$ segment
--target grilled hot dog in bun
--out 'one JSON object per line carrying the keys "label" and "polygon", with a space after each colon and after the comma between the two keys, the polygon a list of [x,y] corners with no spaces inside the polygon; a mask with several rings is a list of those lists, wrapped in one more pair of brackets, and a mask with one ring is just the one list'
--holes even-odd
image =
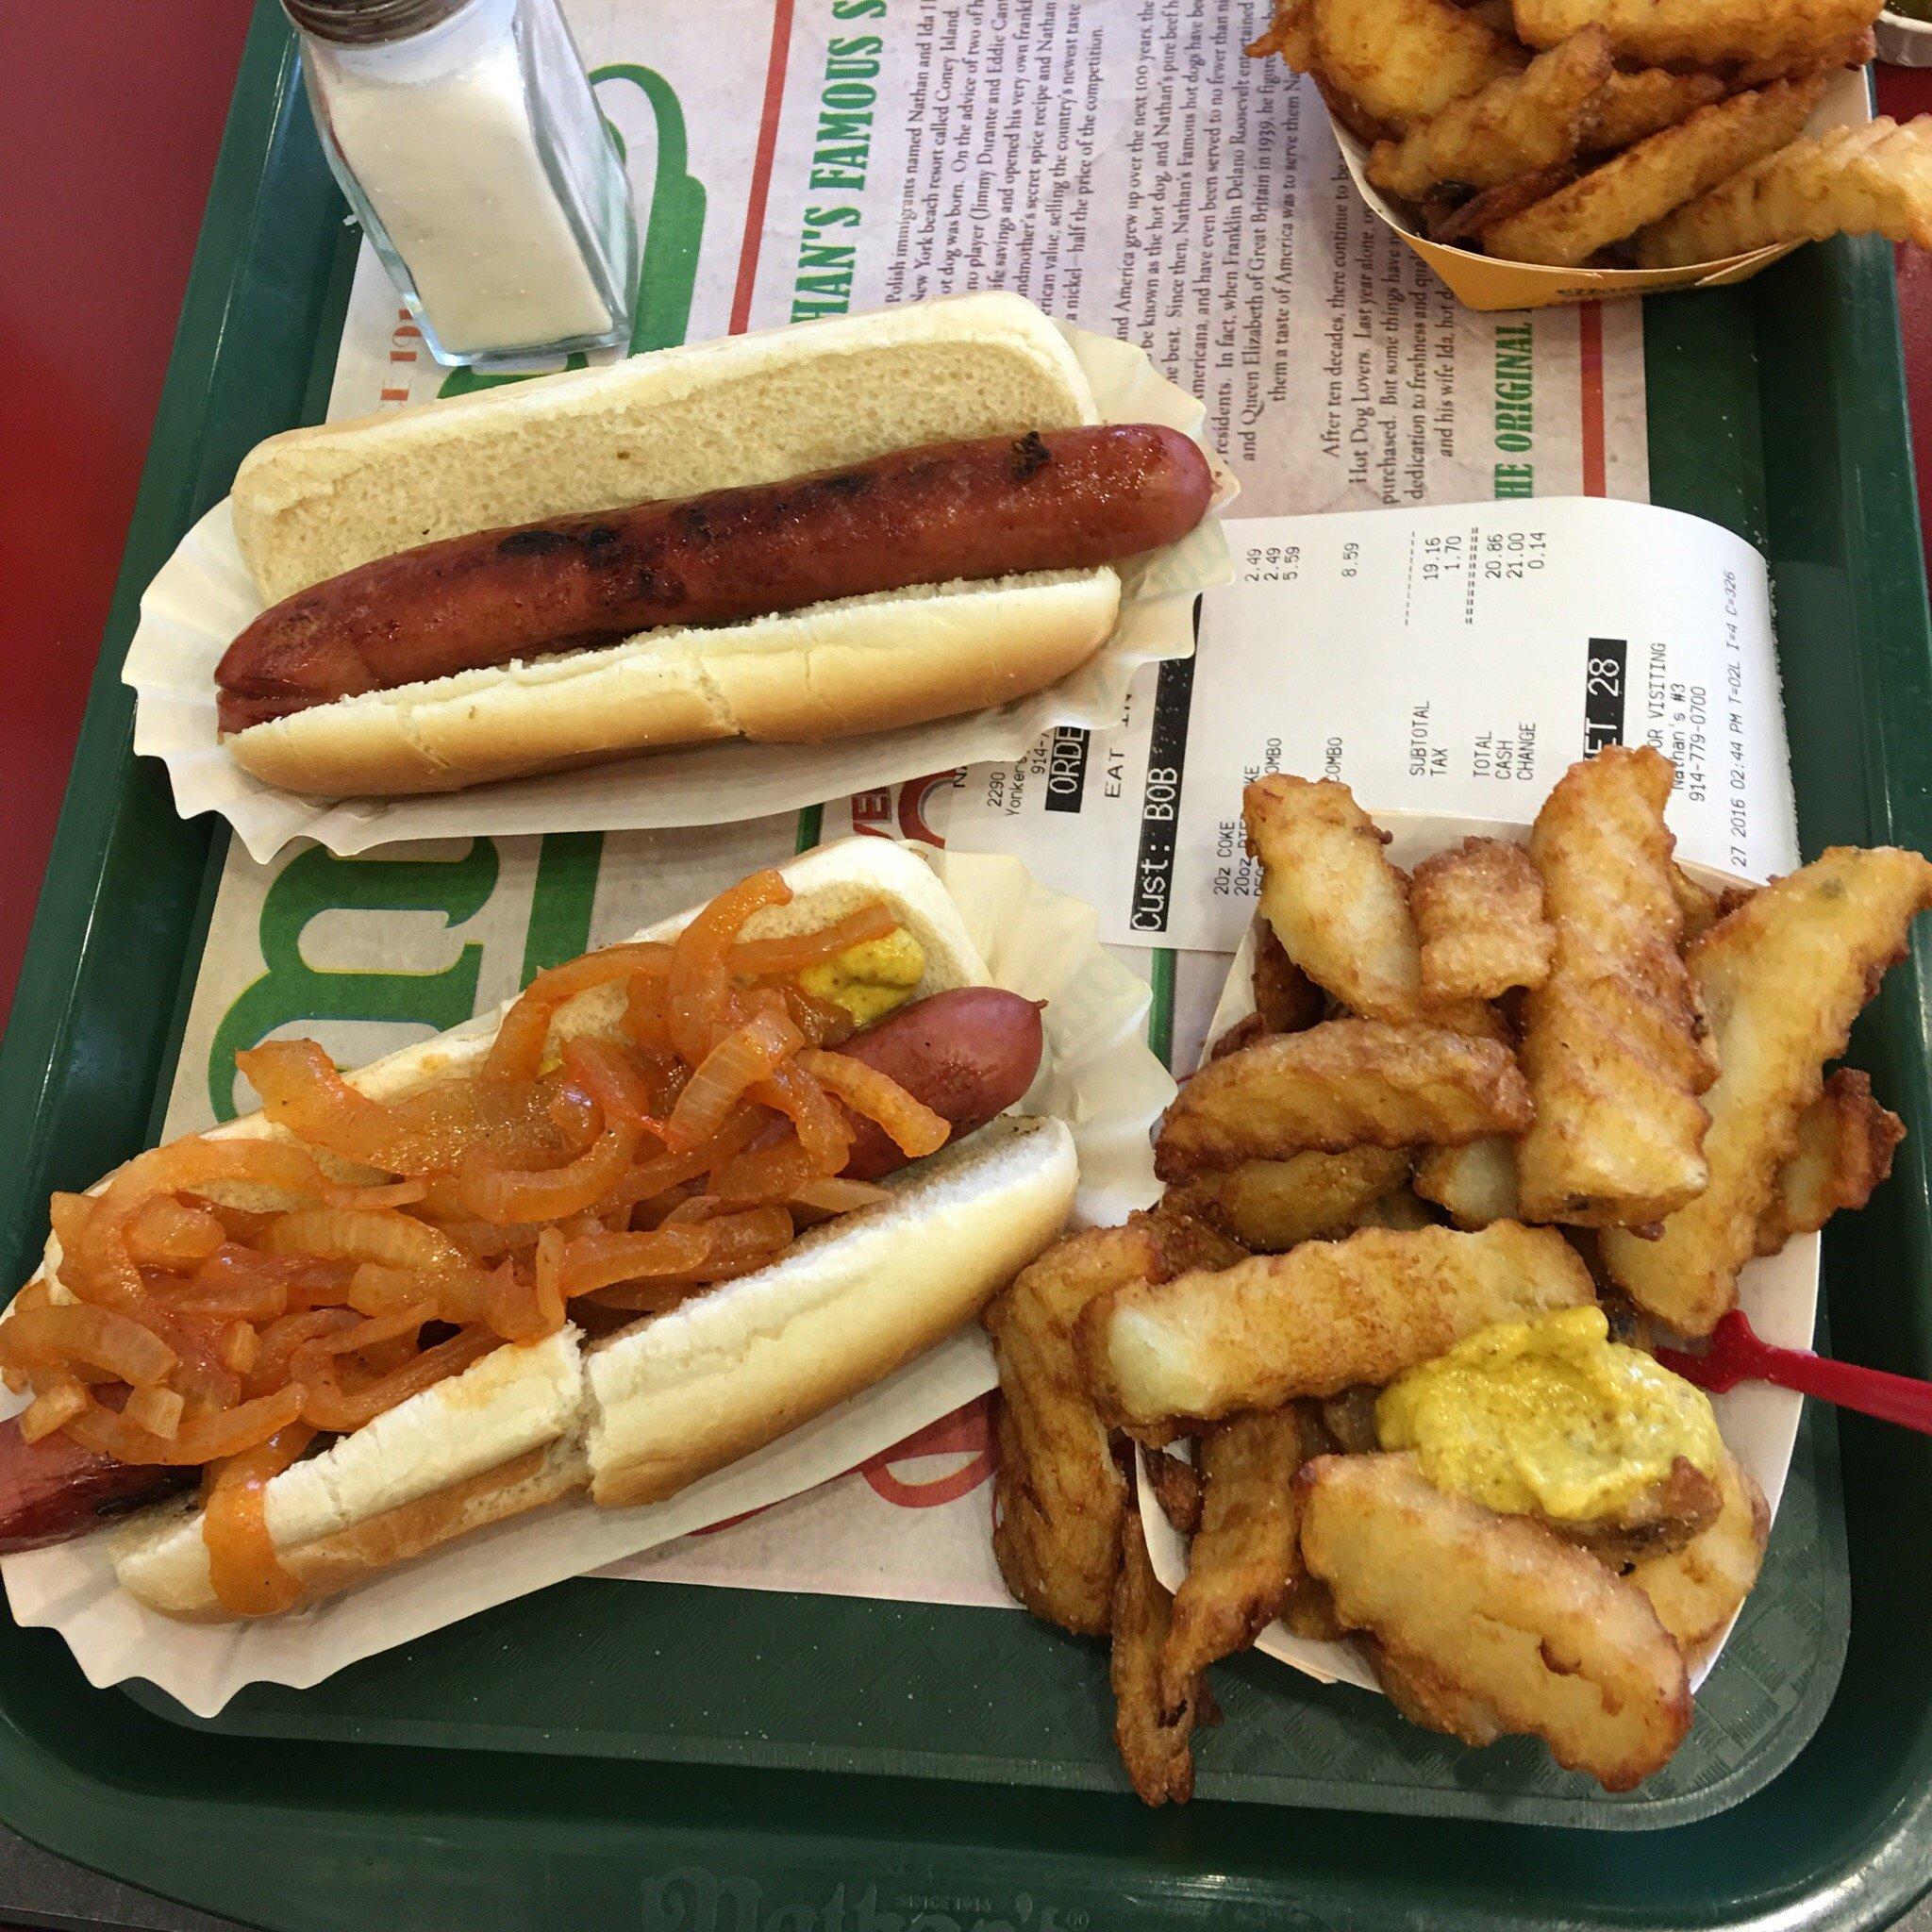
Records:
{"label": "grilled hot dog in bun", "polygon": [[1100,425],[1088,381],[1063,338],[1022,297],[988,292],[739,337],[272,438],[244,459],[232,491],[237,541],[270,607],[233,641],[217,670],[220,721],[229,751],[252,773],[288,790],[327,795],[431,791],[645,749],[726,737],[810,741],[913,724],[1007,702],[1051,683],[1085,661],[1115,628],[1122,590],[1114,564],[1181,539],[1202,520],[1213,490],[1208,460],[1188,438],[1158,425]]}
{"label": "grilled hot dog in bun", "polygon": [[63,1540],[138,1508],[116,1555],[121,1585],[155,1609],[190,1621],[268,1613],[325,1596],[459,1534],[585,1489],[606,1506],[662,1499],[865,1388],[963,1324],[1061,1228],[1077,1179],[1071,1135],[1059,1121],[1002,1115],[1032,1081],[1041,1049],[1038,1009],[987,978],[952,901],[920,859],[882,841],[850,840],[741,883],[704,909],[544,974],[499,1014],[339,1077],[309,1042],[276,1041],[242,1057],[266,1110],[136,1159],[85,1196],[58,1196],[43,1273],[0,1322],[0,1368],[34,1403],[0,1431],[0,1551]]}

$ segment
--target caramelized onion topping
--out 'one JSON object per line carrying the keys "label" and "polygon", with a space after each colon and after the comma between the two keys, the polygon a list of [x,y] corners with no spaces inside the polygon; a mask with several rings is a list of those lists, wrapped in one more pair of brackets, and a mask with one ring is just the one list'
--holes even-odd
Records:
{"label": "caramelized onion topping", "polygon": [[801,1068],[853,1109],[876,1123],[900,1150],[914,1158],[936,1152],[948,1139],[951,1129],[946,1118],[919,1101],[891,1076],[850,1056],[831,1051],[808,1050],[800,1056]]}
{"label": "caramelized onion topping", "polygon": [[266,1484],[297,1459],[312,1440],[314,1431],[304,1424],[292,1423],[260,1443],[225,1462],[217,1472],[204,1518],[204,1539],[208,1551],[211,1584],[218,1598],[233,1614],[249,1616],[275,1614],[291,1607],[302,1594],[300,1582],[283,1564],[266,1521]]}

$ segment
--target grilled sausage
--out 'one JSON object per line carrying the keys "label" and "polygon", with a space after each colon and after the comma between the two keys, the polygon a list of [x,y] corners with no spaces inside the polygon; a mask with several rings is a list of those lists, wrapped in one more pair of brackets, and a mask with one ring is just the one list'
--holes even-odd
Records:
{"label": "grilled sausage", "polygon": [[216,672],[221,729],[230,732],[331,701],[533,656],[608,643],[654,626],[715,625],[795,610],[819,602],[957,580],[1093,567],[1176,541],[1206,514],[1213,481],[1201,450],[1175,430],[1141,425],[1098,426],[923,446],[806,477],[441,540],[368,563],[292,595],[257,618],[229,646]]}
{"label": "grilled sausage", "polygon": [[200,1474],[198,1469],[129,1465],[88,1449],[58,1431],[29,1444],[23,1438],[16,1419],[0,1424],[0,1556],[68,1541],[125,1513],[192,1484]]}
{"label": "grilled sausage", "polygon": [[[952,1122],[955,1142],[1017,1103],[1033,1081],[1043,1047],[1040,1007],[1021,995],[994,987],[967,987],[935,994],[904,1007],[846,1041],[839,1050],[894,1078],[916,1098]],[[908,1158],[876,1124],[852,1115],[857,1136],[843,1174],[855,1179],[874,1180],[908,1164]]]}

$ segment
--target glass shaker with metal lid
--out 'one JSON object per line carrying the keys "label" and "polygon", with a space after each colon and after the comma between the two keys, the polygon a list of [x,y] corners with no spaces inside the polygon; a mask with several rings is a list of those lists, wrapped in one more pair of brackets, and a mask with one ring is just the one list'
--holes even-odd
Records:
{"label": "glass shaker with metal lid", "polygon": [[439,359],[466,365],[627,343],[637,278],[638,241],[628,182],[556,0],[282,0],[302,39],[306,84],[327,158],[356,214]]}

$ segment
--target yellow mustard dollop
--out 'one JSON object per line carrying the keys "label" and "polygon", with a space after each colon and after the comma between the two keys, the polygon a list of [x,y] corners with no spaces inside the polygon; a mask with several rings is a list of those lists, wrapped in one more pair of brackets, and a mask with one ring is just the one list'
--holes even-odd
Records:
{"label": "yellow mustard dollop", "polygon": [[804,969],[798,977],[805,991],[842,1007],[860,1027],[871,1024],[908,1001],[925,974],[925,958],[923,947],[910,932],[900,926],[879,939],[858,942],[824,963]]}
{"label": "yellow mustard dollop", "polygon": [[1637,1349],[1610,1341],[1605,1313],[1594,1306],[1555,1310],[1526,1321],[1498,1324],[1467,1338],[1440,1357],[1410,1370],[1382,1392],[1376,1407],[1376,1427],[1384,1449],[1416,1451],[1427,1480],[1501,1511],[1581,1519],[1615,1512],[1665,1476],[1679,1455],[1714,1478],[1724,1456],[1713,1411],[1704,1393]]}

